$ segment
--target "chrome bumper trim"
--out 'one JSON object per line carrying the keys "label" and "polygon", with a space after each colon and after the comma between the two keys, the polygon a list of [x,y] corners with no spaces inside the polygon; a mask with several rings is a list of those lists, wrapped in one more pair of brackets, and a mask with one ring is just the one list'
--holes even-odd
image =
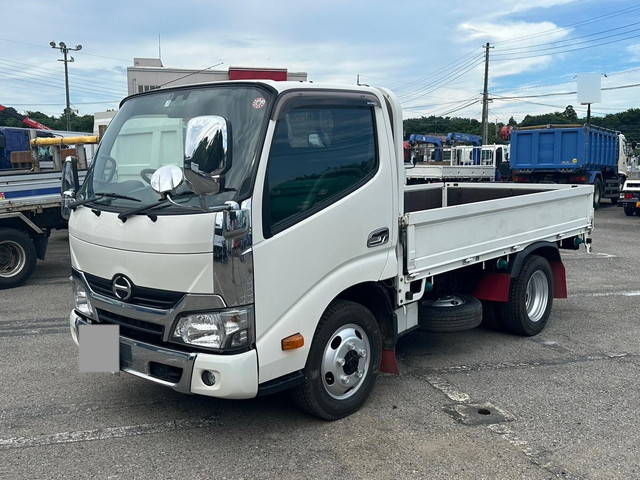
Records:
{"label": "chrome bumper trim", "polygon": [[[197,353],[190,353],[173,350],[120,336],[120,370],[133,375],[173,389],[182,393],[190,393],[193,368]],[[183,369],[179,382],[174,383],[151,376],[149,372],[149,362],[154,362]],[[90,324],[76,315],[76,330],[79,325],[88,325]]]}

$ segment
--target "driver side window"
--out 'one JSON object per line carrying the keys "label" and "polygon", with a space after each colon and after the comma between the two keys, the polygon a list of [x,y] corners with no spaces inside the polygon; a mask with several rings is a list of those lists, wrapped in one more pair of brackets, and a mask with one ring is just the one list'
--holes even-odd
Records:
{"label": "driver side window", "polygon": [[325,208],[363,185],[376,173],[378,164],[376,142],[374,110],[369,106],[347,106],[309,105],[291,109],[278,120],[271,148],[266,172],[264,222],[266,236],[270,236]]}

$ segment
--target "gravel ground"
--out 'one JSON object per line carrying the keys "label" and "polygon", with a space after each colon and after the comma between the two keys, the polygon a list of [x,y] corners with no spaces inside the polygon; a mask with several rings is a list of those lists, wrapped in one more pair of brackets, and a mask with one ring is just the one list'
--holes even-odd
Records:
{"label": "gravel ground", "polygon": [[[252,478],[398,478],[461,479],[640,478],[640,420],[636,412],[640,403],[640,254],[640,217],[626,218],[621,209],[606,205],[597,212],[593,255],[573,251],[563,255],[569,278],[570,299],[555,301],[551,324],[536,338],[520,338],[481,328],[456,334],[412,334],[401,341],[398,350],[402,375],[382,375],[367,405],[354,416],[328,424],[298,413],[284,394],[247,401],[227,401],[182,395],[124,374],[80,374],[77,365],[77,354],[65,323],[70,307],[69,261],[66,232],[53,235],[47,261],[40,264],[28,285],[0,292],[0,370],[4,381],[0,393],[0,478]],[[470,425],[455,420],[448,412],[465,407],[484,424]],[[477,415],[478,408],[486,408],[491,415]]]}

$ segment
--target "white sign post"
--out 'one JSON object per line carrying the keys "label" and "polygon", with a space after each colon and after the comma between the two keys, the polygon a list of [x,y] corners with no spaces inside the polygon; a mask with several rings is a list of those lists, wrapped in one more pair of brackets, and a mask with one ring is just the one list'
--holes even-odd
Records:
{"label": "white sign post", "polygon": [[588,106],[587,111],[587,126],[590,122],[591,114],[591,103],[601,103],[601,75],[596,73],[582,73],[577,75],[577,97],[580,104]]}

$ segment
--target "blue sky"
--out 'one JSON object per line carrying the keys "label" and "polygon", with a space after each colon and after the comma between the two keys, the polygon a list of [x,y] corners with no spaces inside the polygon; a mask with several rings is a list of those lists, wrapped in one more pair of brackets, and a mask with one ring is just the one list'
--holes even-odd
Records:
{"label": "blue sky", "polygon": [[[221,68],[232,66],[273,66],[308,72],[310,80],[354,83],[358,73],[363,83],[388,87],[400,94],[408,116],[448,113],[479,118],[480,112],[479,95],[482,89],[482,44],[491,42],[490,90],[496,97],[490,108],[490,118],[506,122],[511,114],[520,119],[525,114],[563,109],[566,104],[576,105],[575,95],[506,100],[496,98],[574,91],[577,72],[604,72],[603,87],[640,83],[640,2],[620,0],[515,0],[408,1],[342,0],[304,1],[211,0],[82,2],[67,0],[48,2],[0,0],[3,19],[0,35],[0,103],[21,110],[37,110],[58,114],[64,109],[63,67],[58,54],[47,45],[52,40],[84,45],[70,66],[72,104],[82,114],[113,108],[126,93],[126,66],[132,65],[132,57],[157,57],[159,33],[162,39],[162,60],[166,66],[202,68],[223,61]],[[640,105],[640,88],[603,91],[602,103],[592,106],[596,116]]]}

